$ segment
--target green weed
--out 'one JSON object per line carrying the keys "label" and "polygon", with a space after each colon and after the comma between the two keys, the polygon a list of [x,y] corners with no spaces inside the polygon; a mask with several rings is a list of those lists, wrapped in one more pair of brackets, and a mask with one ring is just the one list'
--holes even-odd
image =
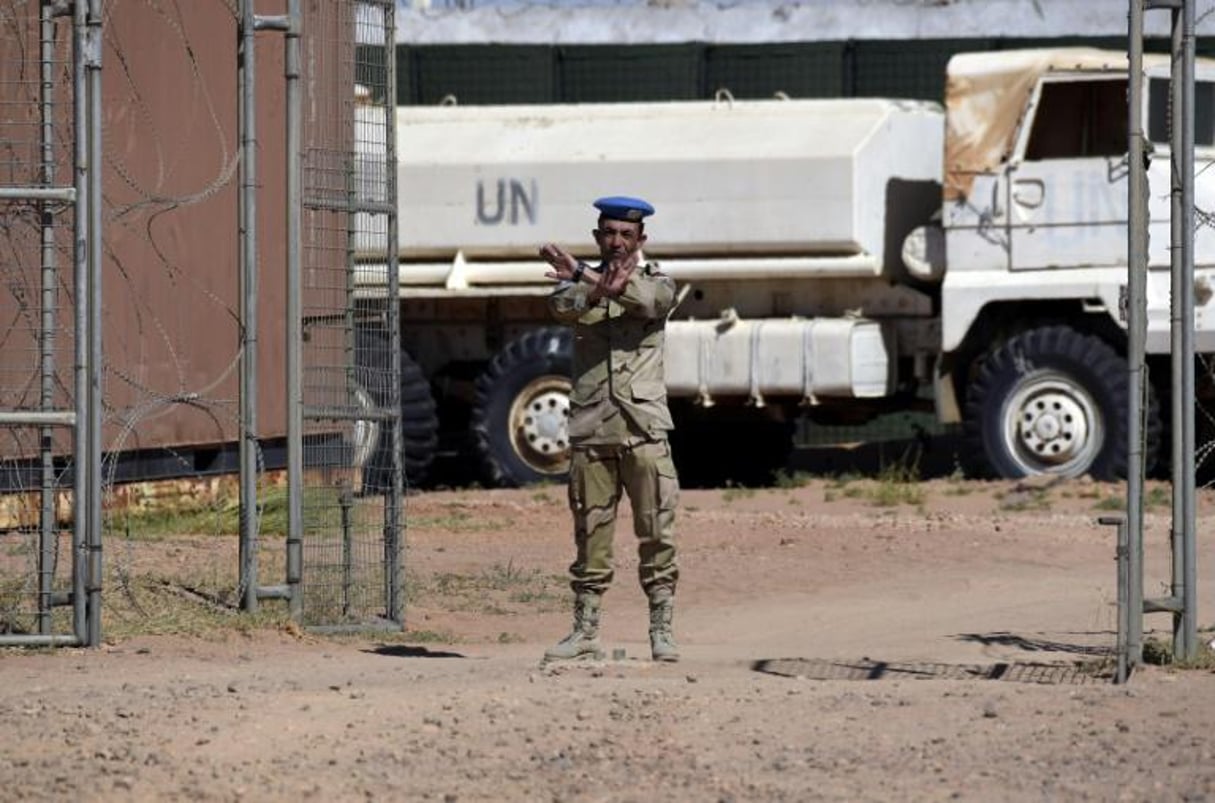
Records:
{"label": "green weed", "polygon": [[730,485],[722,491],[722,502],[728,504],[740,499],[751,498],[756,494],[755,489],[742,486],[736,486]]}
{"label": "green weed", "polygon": [[870,498],[873,504],[882,507],[892,507],[902,505],[922,506],[925,497],[923,489],[918,483],[903,481],[892,481],[886,480],[878,483],[870,493]]}
{"label": "green weed", "polygon": [[1142,648],[1142,659],[1144,664],[1163,666],[1167,665],[1180,670],[1193,670],[1208,671],[1215,670],[1215,651],[1208,645],[1209,636],[1205,637],[1200,635],[1198,648],[1194,657],[1175,660],[1173,652],[1173,644],[1171,639],[1148,638],[1144,640]]}
{"label": "green weed", "polygon": [[1114,495],[1106,497],[1099,500],[1092,506],[1094,510],[1105,511],[1116,511],[1125,509],[1126,503],[1123,497]]}
{"label": "green weed", "polygon": [[919,479],[918,456],[912,456],[910,452],[898,460],[883,466],[876,480],[876,484],[869,490],[868,497],[873,504],[882,507],[892,507],[902,505],[920,506],[924,503],[925,493]]}
{"label": "green weed", "polygon": [[1050,509],[1052,504],[1049,490],[1045,488],[1016,488],[1000,496],[999,510],[1015,512],[1036,511],[1046,511]]}
{"label": "green weed", "polygon": [[422,516],[414,518],[409,522],[411,526],[423,530],[436,529],[462,533],[466,533],[505,529],[510,525],[505,520],[475,516],[467,510],[463,509],[457,505],[450,505],[448,514],[437,516]]}
{"label": "green weed", "polygon": [[545,588],[539,589],[526,589],[517,591],[510,594],[509,601],[516,603],[523,604],[551,603],[564,601],[565,593],[558,593],[552,590]]}
{"label": "green weed", "polygon": [[1157,486],[1150,489],[1144,497],[1144,503],[1145,509],[1171,508],[1172,504],[1172,495],[1171,490],[1165,487]]}
{"label": "green weed", "polygon": [[[239,497],[229,497],[211,501],[189,500],[177,506],[147,510],[127,509],[108,515],[106,529],[134,540],[153,541],[174,535],[203,534],[237,535],[240,531],[241,513]],[[301,504],[301,523],[305,532],[326,531],[354,527],[382,509],[382,499],[356,497],[348,490],[333,486],[304,488]],[[255,515],[258,535],[263,536],[286,537],[289,507],[287,488],[275,486],[259,491]]]}
{"label": "green weed", "polygon": [[407,643],[454,643],[456,640],[452,634],[445,631],[407,629],[403,634],[403,640]]}
{"label": "green weed", "polygon": [[568,580],[562,576],[547,574],[537,568],[522,568],[509,561],[504,565],[499,563],[475,573],[438,573],[424,581],[416,581],[411,584],[408,599],[415,602],[424,598],[448,610],[471,611],[493,615],[516,614],[518,605],[541,610],[552,610],[564,605]]}
{"label": "green weed", "polygon": [[836,489],[842,489],[855,482],[863,478],[860,475],[853,472],[847,472],[834,476],[829,480],[828,487]]}
{"label": "green weed", "polygon": [[790,472],[782,468],[774,472],[773,477],[775,487],[783,489],[793,489],[805,487],[813,480],[813,476],[807,472],[799,471]]}

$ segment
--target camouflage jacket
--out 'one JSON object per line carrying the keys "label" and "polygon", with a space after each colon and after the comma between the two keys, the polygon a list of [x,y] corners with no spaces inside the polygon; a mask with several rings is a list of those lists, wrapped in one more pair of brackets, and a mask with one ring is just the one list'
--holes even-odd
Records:
{"label": "camouflage jacket", "polygon": [[634,271],[620,297],[589,302],[590,283],[563,283],[549,296],[549,306],[556,320],[574,325],[574,361],[569,432],[572,445],[612,445],[662,439],[673,426],[667,404],[664,370],[665,323],[676,299],[674,280],[658,272],[656,265],[646,264]]}

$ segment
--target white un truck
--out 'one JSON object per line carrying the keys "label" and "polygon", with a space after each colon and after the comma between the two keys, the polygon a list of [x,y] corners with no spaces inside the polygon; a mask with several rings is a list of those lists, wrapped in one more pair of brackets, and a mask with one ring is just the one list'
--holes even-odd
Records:
{"label": "white un truck", "polygon": [[[709,473],[728,466],[737,478],[760,478],[786,460],[797,415],[823,423],[860,423],[883,412],[921,407],[963,425],[973,469],[1004,478],[1040,474],[1118,476],[1126,466],[1127,60],[1125,54],[1083,48],[959,55],[949,62],[945,104],[879,99],[730,101],[490,107],[401,107],[397,115],[405,463],[412,481],[422,477],[438,449],[463,449],[493,484],[513,485],[557,477],[566,470],[571,334],[550,319],[544,299],[552,287],[535,252],[541,243],[554,240],[582,257],[594,258],[592,199],[611,194],[639,195],[655,205],[646,255],[679,283],[681,300],[667,327],[666,380],[683,470]],[[1169,349],[1168,61],[1149,57],[1144,121],[1154,152],[1150,167],[1149,360]],[[1199,62],[1196,205],[1215,210],[1215,71]],[[1199,351],[1215,351],[1215,307],[1211,306],[1215,231],[1200,225],[1196,245],[1196,341]],[[357,273],[358,292],[369,312],[384,302],[385,266],[363,263]],[[1167,361],[1155,371],[1147,428],[1155,451],[1169,387]],[[382,170],[373,144],[367,144],[362,167]]]}

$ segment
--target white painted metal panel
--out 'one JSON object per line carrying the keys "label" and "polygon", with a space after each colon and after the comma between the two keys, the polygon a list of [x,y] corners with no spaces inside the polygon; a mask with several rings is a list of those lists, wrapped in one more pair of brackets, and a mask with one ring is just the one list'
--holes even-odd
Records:
{"label": "white painted metal panel", "polygon": [[1127,189],[1127,173],[1124,157],[1097,157],[1093,158],[1026,161],[1016,166],[1008,175],[1008,206],[1011,247],[1011,268],[1015,270],[1126,265]]}
{"label": "white painted metal panel", "polygon": [[398,112],[401,255],[406,260],[452,259],[460,251],[467,260],[533,257],[539,244],[552,239],[581,254],[590,253],[595,214],[590,201],[607,194],[641,195],[655,205],[647,256],[820,255],[885,254],[887,194],[893,181],[935,182],[940,180],[943,148],[943,116],[936,105],[863,99],[842,101],[756,101],[489,107],[401,107]]}

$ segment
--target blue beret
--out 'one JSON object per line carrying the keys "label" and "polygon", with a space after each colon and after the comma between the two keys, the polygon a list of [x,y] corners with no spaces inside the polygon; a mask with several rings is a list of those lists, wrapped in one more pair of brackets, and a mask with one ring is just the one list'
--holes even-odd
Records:
{"label": "blue beret", "polygon": [[653,206],[647,202],[638,198],[623,196],[611,196],[598,199],[593,204],[605,218],[637,222],[650,215],[654,214],[655,210]]}

